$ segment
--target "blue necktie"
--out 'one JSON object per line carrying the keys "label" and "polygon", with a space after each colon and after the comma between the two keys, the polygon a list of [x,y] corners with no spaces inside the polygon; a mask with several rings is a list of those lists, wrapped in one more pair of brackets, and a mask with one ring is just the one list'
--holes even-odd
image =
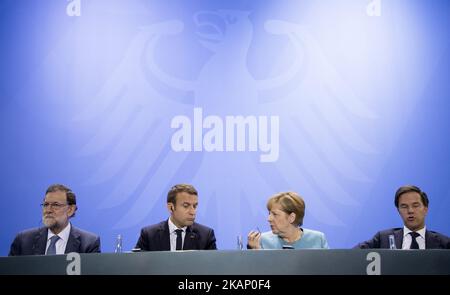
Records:
{"label": "blue necktie", "polygon": [[60,238],[59,236],[55,235],[50,238],[50,244],[47,250],[46,256],[47,255],[55,255],[56,253],[56,243]]}
{"label": "blue necktie", "polygon": [[175,230],[175,231],[177,235],[176,244],[176,250],[182,250],[182,234],[183,230],[182,229],[179,229]]}
{"label": "blue necktie", "polygon": [[417,242],[416,237],[420,236],[421,235],[416,232],[410,232],[409,234],[411,235],[412,239],[411,246],[410,244],[410,249],[419,249],[419,246]]}

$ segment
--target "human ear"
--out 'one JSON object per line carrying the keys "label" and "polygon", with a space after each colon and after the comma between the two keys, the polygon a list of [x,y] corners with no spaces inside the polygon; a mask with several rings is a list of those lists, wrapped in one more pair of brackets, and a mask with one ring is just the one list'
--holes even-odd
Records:
{"label": "human ear", "polygon": [[289,216],[289,220],[291,224],[292,223],[295,221],[296,215],[296,214],[292,212]]}

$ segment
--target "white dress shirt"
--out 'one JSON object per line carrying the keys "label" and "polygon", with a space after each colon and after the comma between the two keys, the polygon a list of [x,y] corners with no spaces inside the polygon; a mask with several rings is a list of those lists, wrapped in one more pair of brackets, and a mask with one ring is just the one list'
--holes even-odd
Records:
{"label": "white dress shirt", "polygon": [[[408,233],[412,232],[410,229],[405,226],[404,227],[404,231],[403,240],[402,249],[410,249],[410,248],[412,241],[412,236]],[[425,249],[425,237],[426,227],[425,227],[420,230],[416,231],[420,236],[416,237],[416,240],[420,249]]]}
{"label": "white dress shirt", "polygon": [[176,251],[176,245],[177,233],[174,231],[178,229],[184,230],[182,232],[182,250],[184,245],[184,240],[186,233],[187,226],[183,227],[184,228],[179,228],[172,222],[170,218],[169,217],[168,222],[170,237],[170,250],[172,251]]}
{"label": "white dress shirt", "polygon": [[[67,226],[58,234],[59,238],[56,243],[55,246],[56,250],[56,254],[65,254],[65,251],[68,240],[70,234],[71,226],[70,221]],[[48,232],[46,248],[46,252],[51,242],[51,238],[56,235],[49,229],[48,228]]]}

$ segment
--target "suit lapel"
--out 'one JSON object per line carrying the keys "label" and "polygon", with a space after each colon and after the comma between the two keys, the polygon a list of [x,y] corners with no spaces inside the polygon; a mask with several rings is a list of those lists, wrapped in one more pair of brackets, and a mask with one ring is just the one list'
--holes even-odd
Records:
{"label": "suit lapel", "polygon": [[47,236],[48,232],[47,228],[43,227],[44,228],[40,228],[34,238],[32,247],[32,251],[33,255],[45,255],[47,240]]}
{"label": "suit lapel", "polygon": [[403,239],[403,229],[397,229],[399,230],[395,230],[394,233],[396,248],[398,249],[402,249]]}
{"label": "suit lapel", "polygon": [[197,245],[196,244],[197,238],[197,234],[193,230],[193,226],[188,226],[186,230],[186,234],[184,239],[184,243],[183,250],[193,250],[198,249]]}
{"label": "suit lapel", "polygon": [[159,233],[159,239],[160,249],[163,251],[170,251],[170,236],[168,224],[168,221],[164,221],[166,222],[162,222],[158,231]]}
{"label": "suit lapel", "polygon": [[80,239],[80,235],[78,231],[72,225],[71,228],[65,251],[66,254],[72,252],[80,252],[80,246],[81,242]]}
{"label": "suit lapel", "polygon": [[436,242],[437,240],[434,235],[434,234],[428,231],[426,231],[425,234],[425,249],[430,249],[439,248]]}

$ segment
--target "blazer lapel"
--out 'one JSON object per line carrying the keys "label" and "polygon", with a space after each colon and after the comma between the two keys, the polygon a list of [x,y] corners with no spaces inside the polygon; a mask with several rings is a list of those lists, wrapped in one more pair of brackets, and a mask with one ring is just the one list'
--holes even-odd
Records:
{"label": "blazer lapel", "polygon": [[80,250],[80,246],[81,242],[80,239],[80,235],[78,231],[72,225],[71,228],[68,240],[66,246],[65,252],[66,254],[72,252],[81,252]]}
{"label": "blazer lapel", "polygon": [[395,242],[397,250],[398,249],[402,249],[403,237],[403,228],[401,229],[397,229],[399,230],[394,231]]}
{"label": "blazer lapel", "polygon": [[45,255],[47,240],[47,236],[48,232],[47,228],[44,227],[39,229],[37,234],[35,236],[33,241],[32,250],[33,255]]}
{"label": "blazer lapel", "polygon": [[429,232],[430,231],[426,231],[425,234],[425,249],[432,249],[439,248],[436,242],[437,240],[434,236],[434,234]]}
{"label": "blazer lapel", "polygon": [[186,234],[185,236],[183,250],[193,250],[198,249],[197,244],[196,246],[197,237],[197,233],[193,230],[193,226],[188,226],[186,230]]}
{"label": "blazer lapel", "polygon": [[160,250],[163,251],[170,251],[170,236],[168,224],[168,221],[161,223],[159,230],[158,229],[159,238]]}

